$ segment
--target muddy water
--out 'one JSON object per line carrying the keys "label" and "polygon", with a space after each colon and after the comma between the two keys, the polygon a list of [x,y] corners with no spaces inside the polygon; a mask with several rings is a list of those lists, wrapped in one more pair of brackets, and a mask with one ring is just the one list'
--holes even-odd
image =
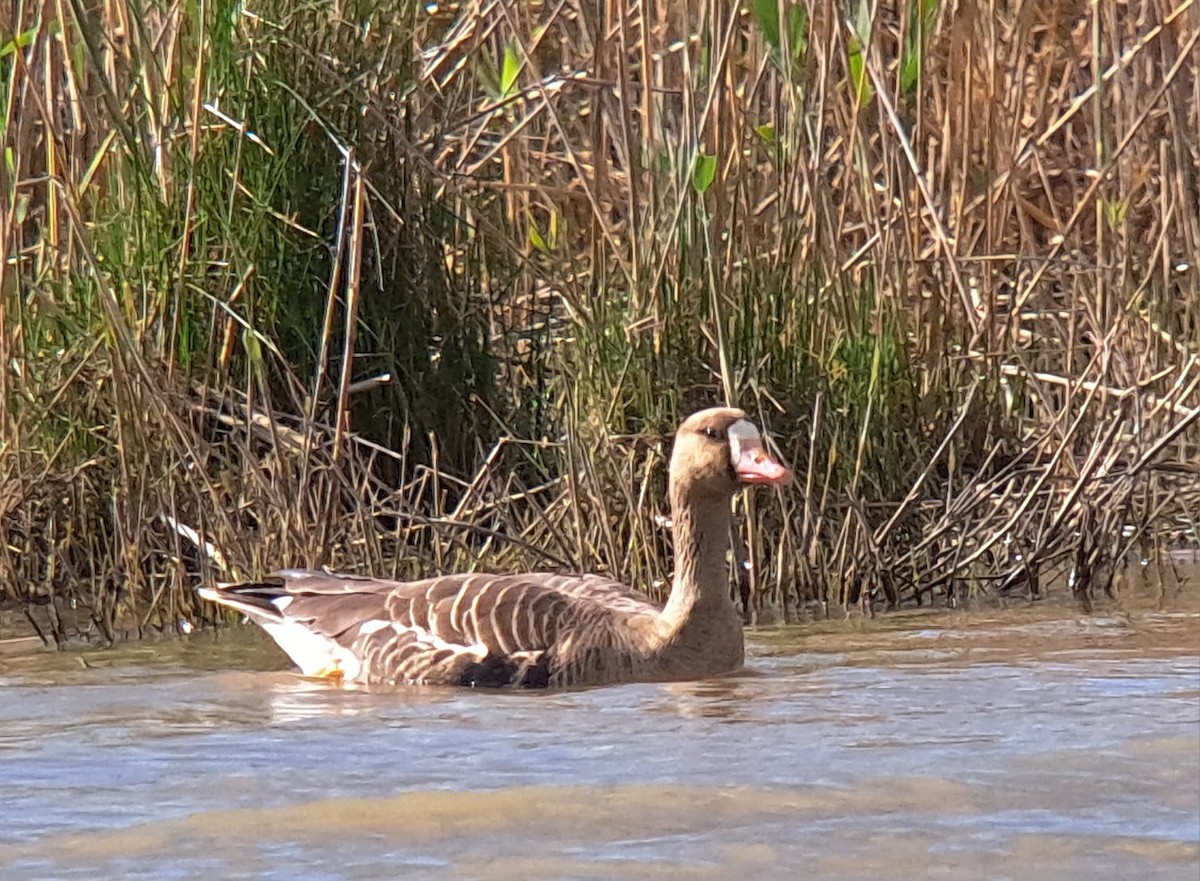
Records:
{"label": "muddy water", "polygon": [[839,878],[1190,879],[1200,878],[1200,608],[1107,609],[1085,617],[1072,607],[1046,607],[916,615],[752,633],[750,674],[724,680],[543,694],[493,694],[412,689],[394,693],[337,690],[292,676],[278,653],[252,630],[100,653],[0,658],[0,878],[613,879]]}

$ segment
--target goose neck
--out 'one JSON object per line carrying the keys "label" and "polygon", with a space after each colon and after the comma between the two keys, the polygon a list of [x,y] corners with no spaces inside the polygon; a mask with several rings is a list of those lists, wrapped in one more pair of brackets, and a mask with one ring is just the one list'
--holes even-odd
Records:
{"label": "goose neck", "polygon": [[728,499],[690,499],[680,493],[673,495],[672,513],[674,526],[675,570],[673,585],[663,616],[667,623],[678,629],[694,616],[732,611],[727,565],[727,555],[730,544],[731,518]]}

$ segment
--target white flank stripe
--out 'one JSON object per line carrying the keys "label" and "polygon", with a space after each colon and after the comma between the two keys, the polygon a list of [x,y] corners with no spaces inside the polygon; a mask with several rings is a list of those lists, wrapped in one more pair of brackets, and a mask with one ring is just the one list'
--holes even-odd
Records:
{"label": "white flank stripe", "polygon": [[[496,641],[501,652],[507,655],[520,646],[516,645],[507,645],[504,636],[504,631],[498,616],[498,612],[500,605],[509,591],[513,589],[513,585],[506,585],[499,592],[489,611],[489,619]],[[512,633],[514,640],[519,639],[516,635],[514,626]]]}
{"label": "white flank stripe", "polygon": [[474,576],[468,576],[463,582],[452,604],[450,615],[450,625],[452,629],[461,630],[462,626],[460,616],[461,606],[470,588]]}
{"label": "white flank stripe", "polygon": [[489,650],[487,646],[481,643],[470,645],[448,642],[433,632],[415,625],[407,626],[394,621],[393,625],[398,632],[412,632],[419,641],[428,645],[436,650],[449,650],[457,654],[465,653],[470,654],[480,660],[488,654]]}

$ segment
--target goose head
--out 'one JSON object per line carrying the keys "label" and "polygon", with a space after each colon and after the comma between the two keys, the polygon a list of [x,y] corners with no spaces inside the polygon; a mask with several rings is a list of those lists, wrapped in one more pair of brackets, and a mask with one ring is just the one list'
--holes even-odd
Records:
{"label": "goose head", "polygon": [[683,422],[677,431],[669,470],[672,495],[682,499],[710,499],[728,498],[742,485],[776,485],[789,483],[792,471],[768,450],[759,429],[750,421],[742,410],[733,408],[712,408],[695,413]]}

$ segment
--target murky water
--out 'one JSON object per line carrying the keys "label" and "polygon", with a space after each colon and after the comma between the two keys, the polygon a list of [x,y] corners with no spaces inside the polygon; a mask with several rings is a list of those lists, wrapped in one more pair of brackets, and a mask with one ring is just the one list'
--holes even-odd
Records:
{"label": "murky water", "polygon": [[514,879],[771,878],[1190,879],[1200,878],[1200,609],[1111,610],[1084,617],[1071,607],[910,615],[751,634],[750,675],[692,684],[637,685],[570,693],[498,694],[413,689],[390,693],[340,690],[300,680],[254,630],[88,654],[0,658],[0,878]]}

